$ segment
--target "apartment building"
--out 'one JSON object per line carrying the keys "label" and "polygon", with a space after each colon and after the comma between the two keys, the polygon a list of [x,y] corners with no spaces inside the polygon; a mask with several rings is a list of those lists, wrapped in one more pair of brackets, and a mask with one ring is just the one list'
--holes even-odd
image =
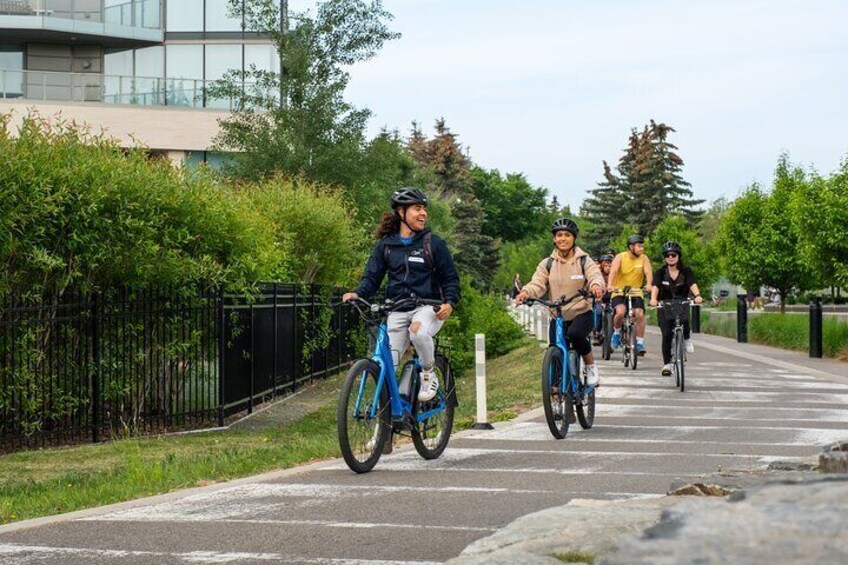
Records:
{"label": "apartment building", "polygon": [[57,115],[104,130],[128,145],[140,142],[175,161],[191,163],[207,162],[213,165],[221,158],[209,150],[218,129],[218,120],[228,115],[232,101],[210,98],[206,88],[230,69],[279,69],[279,57],[272,43],[257,34],[244,31],[241,20],[228,16],[228,0],[0,0],[0,113],[14,112],[12,128],[30,108],[45,116]]}

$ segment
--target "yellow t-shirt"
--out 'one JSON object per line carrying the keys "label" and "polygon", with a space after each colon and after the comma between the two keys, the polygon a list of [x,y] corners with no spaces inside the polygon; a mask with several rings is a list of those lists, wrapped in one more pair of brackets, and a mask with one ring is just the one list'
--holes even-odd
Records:
{"label": "yellow t-shirt", "polygon": [[[644,278],[644,268],[646,256],[643,254],[636,258],[628,251],[621,253],[616,257],[620,259],[620,264],[615,281],[612,281],[612,288],[620,289],[629,286],[633,289],[630,294],[632,296],[642,296],[642,289]],[[624,294],[620,291],[612,293],[613,296],[620,296]]]}

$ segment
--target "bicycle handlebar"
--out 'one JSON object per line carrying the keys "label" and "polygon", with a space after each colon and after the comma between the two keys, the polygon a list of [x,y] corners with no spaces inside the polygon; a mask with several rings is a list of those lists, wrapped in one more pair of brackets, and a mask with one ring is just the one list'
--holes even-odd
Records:
{"label": "bicycle handlebar", "polygon": [[561,308],[578,298],[583,298],[584,300],[590,296],[590,293],[584,289],[580,289],[576,294],[569,298],[562,296],[556,301],[551,302],[540,298],[529,298],[524,301],[525,304],[530,305],[533,303],[538,303],[551,308]]}
{"label": "bicycle handlebar", "polygon": [[439,300],[416,298],[406,298],[398,300],[392,300],[388,299],[382,304],[369,302],[363,298],[357,297],[346,302],[358,310],[360,314],[364,314],[360,306],[365,307],[370,313],[385,315],[408,306],[424,306],[426,305],[433,306],[434,311],[438,311],[443,302]]}
{"label": "bicycle handlebar", "polygon": [[693,300],[689,299],[667,299],[665,300],[659,300],[657,307],[659,308],[665,306],[674,306],[678,305],[683,306],[697,305]]}

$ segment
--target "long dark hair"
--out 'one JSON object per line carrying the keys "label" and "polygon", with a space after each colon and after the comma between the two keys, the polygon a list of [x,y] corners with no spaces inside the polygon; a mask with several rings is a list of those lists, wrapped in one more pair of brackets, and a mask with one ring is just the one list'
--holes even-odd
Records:
{"label": "long dark hair", "polygon": [[394,210],[390,212],[384,212],[374,233],[375,237],[379,240],[388,235],[392,235],[400,231],[401,218]]}

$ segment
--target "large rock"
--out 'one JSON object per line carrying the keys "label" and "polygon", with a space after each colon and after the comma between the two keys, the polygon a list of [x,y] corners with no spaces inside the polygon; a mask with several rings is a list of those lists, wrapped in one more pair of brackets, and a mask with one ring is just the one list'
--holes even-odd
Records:
{"label": "large rock", "polygon": [[848,476],[841,475],[755,486],[738,492],[727,498],[685,498],[677,505],[663,512],[660,522],[641,535],[621,542],[618,547],[597,563],[606,565],[631,564],[671,564],[688,563],[725,565],[729,563],[740,564],[848,563]]}

